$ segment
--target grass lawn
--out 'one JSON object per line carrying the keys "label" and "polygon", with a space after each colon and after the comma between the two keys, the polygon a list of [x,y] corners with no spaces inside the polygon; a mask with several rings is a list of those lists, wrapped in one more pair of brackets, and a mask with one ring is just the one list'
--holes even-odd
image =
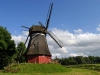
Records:
{"label": "grass lawn", "polygon": [[55,64],[33,64],[25,63],[27,64],[23,64],[15,65],[9,68],[15,69],[19,69],[21,70],[17,73],[0,73],[0,75],[14,75],[12,74],[17,75],[100,75],[100,71],[96,71],[87,69],[75,68],[67,68],[61,65]]}
{"label": "grass lawn", "polygon": [[86,69],[82,69],[74,68],[68,68],[72,71],[58,73],[0,73],[0,75],[100,75],[100,72],[95,71]]}

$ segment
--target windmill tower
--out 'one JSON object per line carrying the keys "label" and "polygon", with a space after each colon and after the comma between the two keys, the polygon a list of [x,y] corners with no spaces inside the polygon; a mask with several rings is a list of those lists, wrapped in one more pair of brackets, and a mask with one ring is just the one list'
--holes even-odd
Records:
{"label": "windmill tower", "polygon": [[49,50],[46,38],[46,36],[48,33],[50,37],[53,38],[56,43],[61,47],[62,47],[62,42],[52,33],[47,30],[48,28],[51,15],[53,4],[52,2],[50,5],[50,7],[48,13],[46,24],[46,26],[45,26],[40,22],[39,21],[39,25],[34,25],[29,28],[25,26],[23,26],[21,27],[28,28],[29,29],[29,33],[27,38],[25,42],[25,45],[28,39],[28,37],[30,37],[29,42],[27,47],[27,51],[25,53],[26,58],[27,62],[32,63],[47,63],[51,62],[51,56],[52,56]]}

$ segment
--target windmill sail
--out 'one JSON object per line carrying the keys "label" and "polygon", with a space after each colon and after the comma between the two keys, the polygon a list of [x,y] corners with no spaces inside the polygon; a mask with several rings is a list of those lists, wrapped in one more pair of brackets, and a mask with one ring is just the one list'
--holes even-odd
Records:
{"label": "windmill sail", "polygon": [[39,24],[44,27],[44,26],[39,20]]}
{"label": "windmill sail", "polygon": [[47,33],[51,36],[49,37],[53,38],[56,43],[62,48],[63,45],[62,41],[57,38],[51,31],[47,31]]}
{"label": "windmill sail", "polygon": [[29,29],[29,28],[25,26],[21,26],[21,27]]}
{"label": "windmill sail", "polygon": [[26,40],[25,43],[25,45],[29,37],[29,35],[28,35]]}
{"label": "windmill sail", "polygon": [[53,3],[51,3],[48,11],[47,19],[46,24],[46,28],[44,29],[47,29],[49,25],[51,15],[53,6]]}

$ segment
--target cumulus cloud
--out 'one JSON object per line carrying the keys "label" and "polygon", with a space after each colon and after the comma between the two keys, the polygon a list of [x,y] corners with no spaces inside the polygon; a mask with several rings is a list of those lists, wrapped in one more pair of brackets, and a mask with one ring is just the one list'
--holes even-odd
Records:
{"label": "cumulus cloud", "polygon": [[19,42],[25,42],[26,39],[28,35],[28,31],[22,31],[22,33],[21,34],[17,36],[13,34],[12,33],[12,38],[15,42],[16,46]]}
{"label": "cumulus cloud", "polygon": [[100,24],[99,27],[98,26],[97,31],[99,31],[100,33]]}
{"label": "cumulus cloud", "polygon": [[76,33],[80,33],[78,34],[82,33],[82,30],[80,29],[76,30],[73,31]]}
{"label": "cumulus cloud", "polygon": [[[66,47],[66,53],[57,53],[58,56],[62,57],[73,56],[80,56],[78,55],[86,56],[91,55],[96,56],[100,56],[99,52],[100,53],[99,49],[100,49],[99,45],[100,47],[100,34],[88,33],[90,32],[83,33],[81,29],[75,30],[74,29],[75,33],[71,33],[67,30],[64,31],[56,28],[53,28],[52,31],[59,39],[60,37],[60,41],[61,39],[64,45],[63,46],[65,49]],[[57,52],[58,52],[58,49],[56,48],[59,48],[50,37],[46,37],[48,38],[49,45],[56,46],[54,47],[56,51]],[[54,53],[52,50],[50,51],[53,53]],[[54,54],[56,55],[56,53]]]}
{"label": "cumulus cloud", "polygon": [[[96,56],[100,56],[100,34],[96,34],[87,32],[83,33],[81,29],[75,30],[73,31],[76,33],[71,33],[67,30],[61,30],[56,28],[52,28],[51,31],[63,42],[63,46],[61,49],[54,40],[48,35],[47,36],[47,40],[50,52],[51,52],[52,56],[52,58],[55,58],[56,56],[62,58],[62,57],[77,56],[81,56],[79,55],[83,56],[87,56],[89,55]],[[28,32],[22,32],[20,35],[16,36],[17,35],[12,35],[12,39],[15,40],[16,44],[21,41],[25,41],[28,34]]]}
{"label": "cumulus cloud", "polygon": [[79,56],[88,56],[86,55],[85,55],[82,53],[77,54],[73,53],[69,55],[72,57]]}

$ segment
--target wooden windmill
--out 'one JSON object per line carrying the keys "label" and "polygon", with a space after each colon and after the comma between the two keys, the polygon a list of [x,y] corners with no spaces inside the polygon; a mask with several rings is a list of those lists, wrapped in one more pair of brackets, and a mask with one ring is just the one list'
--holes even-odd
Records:
{"label": "wooden windmill", "polygon": [[29,28],[25,26],[23,26],[21,27],[28,28],[29,29],[29,33],[27,38],[25,42],[25,45],[28,39],[28,37],[30,37],[29,42],[27,47],[27,51],[25,53],[27,62],[32,63],[47,63],[51,62],[51,56],[52,56],[49,50],[46,38],[46,34],[49,34],[51,38],[53,38],[56,43],[62,48],[62,42],[52,33],[47,30],[48,28],[51,15],[53,4],[52,2],[50,5],[50,6],[47,18],[46,25],[45,27],[40,21],[39,24],[40,25],[34,25]]}

